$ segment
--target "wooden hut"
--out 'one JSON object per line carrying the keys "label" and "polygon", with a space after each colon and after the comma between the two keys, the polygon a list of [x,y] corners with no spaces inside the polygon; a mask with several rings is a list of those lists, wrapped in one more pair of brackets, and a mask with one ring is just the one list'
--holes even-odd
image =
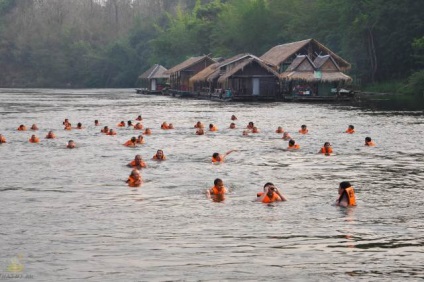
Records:
{"label": "wooden hut", "polygon": [[350,69],[351,65],[346,61],[342,58],[333,52],[328,48],[314,39],[308,39],[300,41],[279,45],[272,48],[260,57],[261,59],[274,65],[278,66],[278,72],[281,73],[287,70],[287,69],[292,63],[298,55],[307,55],[313,62],[317,56],[330,55],[338,65],[341,71],[346,71]]}
{"label": "wooden hut", "polygon": [[212,64],[217,62],[208,56],[204,55],[206,56],[192,57],[181,63],[173,67],[164,73],[170,75],[170,85],[171,91],[175,92],[179,92],[188,93],[194,90],[189,88],[189,79],[193,76],[207,67]]}
{"label": "wooden hut", "polygon": [[142,88],[137,90],[138,93],[161,93],[161,92],[166,86],[166,84],[169,78],[169,75],[164,74],[167,70],[166,68],[158,64],[155,64],[150,68],[138,77],[140,78]]}
{"label": "wooden hut", "polygon": [[258,58],[251,55],[251,57],[246,57],[242,60],[238,60],[233,64],[229,64],[229,67],[219,77],[217,81],[220,86],[226,91],[224,96],[232,99],[233,100],[275,100],[279,98],[279,88],[278,86],[279,82],[278,73],[264,62]]}
{"label": "wooden hut", "polygon": [[336,63],[329,55],[317,57],[314,62],[306,55],[298,55],[288,67],[285,72],[281,73],[280,77],[283,82],[283,90],[286,98],[323,100],[324,99],[337,97],[338,90],[342,84],[351,81],[351,78],[341,72]]}

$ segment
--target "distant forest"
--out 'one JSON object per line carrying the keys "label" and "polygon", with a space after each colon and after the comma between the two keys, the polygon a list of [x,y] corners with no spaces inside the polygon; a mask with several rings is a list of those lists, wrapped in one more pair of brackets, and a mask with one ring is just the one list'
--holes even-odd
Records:
{"label": "distant forest", "polygon": [[311,38],[316,39],[352,64],[352,69],[349,74],[357,85],[362,86],[378,83],[400,82],[406,92],[424,91],[424,6],[422,1],[410,0],[204,0],[0,0],[0,87],[67,87],[76,88],[135,87],[139,75],[153,64],[157,63],[169,68],[192,56],[209,54],[213,57],[227,57],[246,52],[259,56],[275,45]]}

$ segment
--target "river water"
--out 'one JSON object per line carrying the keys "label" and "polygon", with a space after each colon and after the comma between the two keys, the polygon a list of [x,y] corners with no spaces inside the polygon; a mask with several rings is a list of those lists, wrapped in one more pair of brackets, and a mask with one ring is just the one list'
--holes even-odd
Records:
{"label": "river water", "polygon": [[[242,281],[271,280],[325,281],[332,280],[399,280],[407,278],[415,280],[424,278],[424,209],[422,200],[424,179],[424,125],[423,112],[397,112],[373,111],[338,105],[282,103],[225,103],[135,94],[132,89],[81,90],[0,89],[0,132],[9,142],[0,146],[0,279],[30,279],[34,281],[91,281],[238,280]],[[127,128],[115,128],[118,122],[133,119],[142,114],[144,127],[151,127],[154,134],[145,137],[146,143],[136,148],[123,147],[123,143],[140,132]],[[131,169],[125,166],[136,154],[141,154],[149,167],[141,171],[145,183],[139,188],[129,188],[125,183]],[[358,206],[346,209],[333,206],[340,181],[350,181],[355,188]],[[268,205],[251,201],[268,181],[274,183],[287,198],[287,202]],[[222,178],[229,192],[224,202],[213,202],[205,197],[204,191],[212,186],[215,178]],[[299,152],[286,152],[287,142],[273,131],[280,125],[302,146]],[[218,132],[197,136],[193,127],[197,120],[218,125]],[[31,144],[27,141],[33,131],[19,132],[15,130],[21,123],[29,127],[34,123],[41,129],[35,133],[41,138],[40,144]],[[223,153],[235,148],[222,165],[212,165],[209,160],[214,152]],[[94,120],[118,130],[117,136],[104,136],[94,124]],[[242,136],[242,130],[250,120],[262,131],[257,135]],[[316,153],[327,140],[332,143],[335,154],[328,157]],[[75,125],[80,121],[85,129],[64,131],[62,121],[67,118]],[[158,163],[150,160],[157,149],[163,149],[168,160]],[[163,120],[174,124],[175,130],[163,131],[159,127]],[[228,129],[232,113],[237,116],[237,130]],[[309,134],[301,137],[297,132],[302,123],[308,126]],[[371,136],[378,146],[364,147],[365,136]],[[58,139],[48,140],[43,138],[50,129],[56,133]],[[77,149],[65,149],[68,139],[76,140]],[[356,133],[352,135],[343,133],[349,124],[355,125]]]}

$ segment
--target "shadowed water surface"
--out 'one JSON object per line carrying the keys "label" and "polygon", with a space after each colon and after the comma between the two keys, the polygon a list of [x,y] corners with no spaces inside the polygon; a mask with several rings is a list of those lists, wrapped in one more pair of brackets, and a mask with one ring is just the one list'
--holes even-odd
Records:
{"label": "shadowed water surface", "polygon": [[[0,94],[0,132],[9,142],[0,146],[0,275],[31,275],[33,281],[140,281],[163,280],[310,280],[314,281],[424,278],[423,262],[424,258],[423,219],[424,149],[423,141],[424,121],[422,112],[379,112],[334,105],[278,103],[261,104],[222,103],[133,94],[131,89],[85,90],[1,89]],[[118,122],[134,119],[141,113],[144,126],[152,128],[154,134],[145,137],[146,143],[136,148],[126,148],[121,144],[141,132],[127,128],[115,128]],[[141,154],[149,166],[141,172],[145,182],[140,189],[128,188],[124,182],[131,171],[126,165],[136,154]],[[350,181],[356,189],[358,207],[346,209],[331,206],[337,196],[337,188],[340,181]],[[275,182],[289,202],[267,205],[251,201],[267,181]],[[222,178],[230,193],[223,202],[216,203],[206,199],[204,192],[217,177]],[[287,143],[274,130],[281,125],[301,145],[301,151],[286,152]],[[198,120],[218,125],[218,132],[196,137],[193,126]],[[39,144],[27,143],[32,131],[20,132],[15,130],[21,123],[29,127],[35,122],[41,129],[35,133],[42,139]],[[213,152],[223,153],[231,149],[237,149],[222,165],[211,165],[210,159]],[[118,130],[118,136],[105,136],[93,125],[95,120]],[[254,121],[262,133],[245,137],[240,134],[249,121]],[[84,130],[63,131],[62,122],[66,117],[75,125],[82,121]],[[326,140],[332,143],[335,154],[329,157],[317,153]],[[150,159],[158,149],[163,149],[168,160],[159,164]],[[365,136],[371,136],[378,146],[372,148],[363,146]],[[238,116],[237,130],[228,129],[231,114]],[[164,121],[174,123],[175,130],[161,131],[160,124]],[[301,124],[308,125],[310,133],[304,136],[297,134]],[[73,150],[65,149],[68,139],[76,140],[77,148]],[[55,131],[58,139],[50,140],[43,139],[49,130]],[[352,135],[343,133],[349,124],[355,125],[356,133]],[[13,263],[20,263],[25,268],[12,271],[8,267]]]}

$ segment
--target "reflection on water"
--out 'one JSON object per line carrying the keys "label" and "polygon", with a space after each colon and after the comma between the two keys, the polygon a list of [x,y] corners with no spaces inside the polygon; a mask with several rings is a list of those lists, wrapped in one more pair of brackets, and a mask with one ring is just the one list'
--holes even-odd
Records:
{"label": "reflection on water", "polygon": [[[30,274],[37,281],[85,280],[104,281],[187,280],[318,280],[424,278],[422,264],[423,256],[422,189],[424,181],[423,114],[416,113],[361,110],[353,107],[329,105],[270,103],[220,103],[133,94],[133,90],[32,90],[2,89],[0,93],[0,133],[6,136],[8,143],[0,145],[0,192],[1,198],[0,221],[0,266],[21,254],[22,274]],[[123,143],[140,132],[131,129],[114,127],[120,121],[134,120],[141,113],[145,127],[151,127],[154,134],[145,137],[146,143],[136,148],[123,147]],[[332,205],[337,197],[337,188],[340,181],[350,181],[356,189],[358,207],[343,209]],[[270,181],[277,185],[289,201],[270,205],[252,202],[265,183]],[[145,183],[138,189],[129,188],[125,182],[131,170],[125,165],[140,153],[149,167],[141,170]],[[217,203],[205,197],[205,192],[219,176],[224,181],[230,192]],[[281,125],[302,146],[298,152],[286,152],[287,143],[274,130]],[[193,127],[198,120],[217,125],[220,131],[197,137]],[[19,123],[29,126],[34,123],[41,129],[35,133],[42,139],[38,145],[26,142],[33,132],[16,132]],[[209,160],[214,152],[224,153],[231,149],[237,149],[220,165],[212,165]],[[94,119],[117,130],[118,136],[104,136],[94,124]],[[262,133],[243,137],[242,129],[252,120]],[[333,145],[334,155],[327,157],[316,153],[327,140]],[[85,129],[64,131],[62,121],[68,117],[73,124],[82,123]],[[164,150],[168,161],[156,162],[149,160],[159,148]],[[378,144],[373,149],[363,146],[365,136],[370,136]],[[165,121],[174,124],[175,130],[161,131],[160,124]],[[232,113],[238,117],[236,130],[228,129]],[[297,132],[302,123],[308,126],[310,134],[300,136]],[[68,139],[76,140],[77,148],[71,151],[65,148]],[[349,124],[354,124],[357,134],[349,135],[343,133]],[[50,129],[56,133],[58,139],[48,140],[43,138]],[[7,274],[7,269],[0,268],[0,275]]]}

